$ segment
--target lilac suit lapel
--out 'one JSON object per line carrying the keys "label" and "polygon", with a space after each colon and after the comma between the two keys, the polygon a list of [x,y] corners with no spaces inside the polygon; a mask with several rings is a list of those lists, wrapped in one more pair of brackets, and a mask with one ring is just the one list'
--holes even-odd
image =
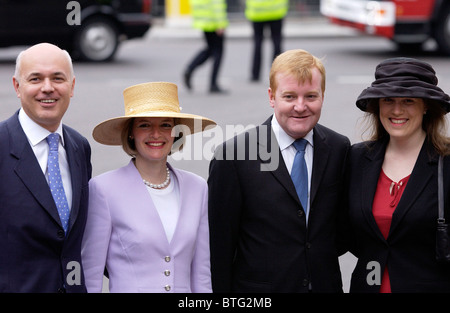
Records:
{"label": "lilac suit lapel", "polygon": [[[176,228],[171,241],[169,244],[171,252],[175,254],[179,253],[180,249],[183,249],[185,245],[185,240],[184,235],[189,234],[189,230],[192,226],[188,221],[190,217],[192,208],[197,206],[199,203],[193,203],[190,199],[191,192],[198,192],[198,190],[194,190],[189,184],[189,180],[185,180],[185,175],[183,175],[182,171],[172,167],[168,162],[167,165],[172,172],[175,176],[178,182],[179,192],[179,201],[180,209],[177,223]],[[164,229],[162,226],[162,231],[165,237]]]}
{"label": "lilac suit lapel", "polygon": [[[142,181],[142,177],[134,164],[132,159],[125,168],[121,178],[122,186],[115,192],[123,192],[133,200],[129,203],[131,208],[132,206],[134,213],[140,219],[136,221],[136,227],[153,227],[153,233],[155,236],[155,244],[166,252],[169,248],[169,243],[165,233],[164,228],[154,203],[145,185]],[[146,226],[145,223],[149,223]]]}
{"label": "lilac suit lapel", "polygon": [[178,170],[173,168],[168,162],[167,165],[174,175],[175,175],[178,182],[179,192],[179,201],[180,209],[178,219],[174,233],[172,239],[169,244],[172,253],[178,252],[181,246],[180,245],[183,241],[183,236],[184,230],[183,232],[184,227],[189,227],[192,225],[187,225],[182,221],[184,220],[183,215],[188,214],[189,204],[185,199],[185,193],[190,191],[186,190],[190,186],[184,184],[183,176],[181,174]]}

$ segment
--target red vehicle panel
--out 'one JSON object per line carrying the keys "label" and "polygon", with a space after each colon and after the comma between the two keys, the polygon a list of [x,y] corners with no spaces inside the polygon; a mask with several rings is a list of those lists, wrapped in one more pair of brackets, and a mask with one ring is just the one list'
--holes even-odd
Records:
{"label": "red vehicle panel", "polygon": [[321,13],[328,18],[333,23],[354,28],[365,33],[388,38],[394,42],[400,47],[421,47],[424,42],[430,39],[435,40],[440,50],[450,55],[450,1],[442,0],[384,0],[379,1],[357,0],[321,0]]}

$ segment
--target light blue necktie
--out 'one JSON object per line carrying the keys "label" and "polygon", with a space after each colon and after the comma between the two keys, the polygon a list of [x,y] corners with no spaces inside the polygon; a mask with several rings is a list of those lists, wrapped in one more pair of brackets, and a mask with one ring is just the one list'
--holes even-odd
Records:
{"label": "light blue necktie", "polygon": [[49,147],[48,163],[47,164],[49,186],[57,208],[64,231],[67,233],[68,222],[69,220],[70,212],[64,189],[62,181],[61,176],[58,157],[59,134],[55,133],[51,133],[46,139],[48,143]]}
{"label": "light blue necktie", "polygon": [[295,186],[297,194],[304,209],[305,213],[307,213],[308,189],[308,173],[306,164],[304,156],[307,142],[305,139],[297,139],[293,144],[297,151],[294,160],[293,166],[291,172],[291,177]]}

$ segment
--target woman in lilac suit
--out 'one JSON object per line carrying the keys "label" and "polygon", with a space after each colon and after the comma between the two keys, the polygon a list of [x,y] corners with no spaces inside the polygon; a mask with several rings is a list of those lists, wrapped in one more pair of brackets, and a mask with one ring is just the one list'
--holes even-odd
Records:
{"label": "woman in lilac suit", "polygon": [[132,158],[128,165],[93,178],[90,182],[89,213],[83,240],[82,257],[88,292],[101,292],[104,270],[108,272],[110,292],[211,292],[209,237],[207,206],[207,185],[205,180],[195,174],[173,168],[167,162],[167,156],[183,143],[183,137],[216,124],[212,120],[196,115],[180,113],[176,84],[159,82],[135,85],[124,90],[125,116],[107,120],[94,128],[93,136],[96,141],[108,145],[121,145]]}

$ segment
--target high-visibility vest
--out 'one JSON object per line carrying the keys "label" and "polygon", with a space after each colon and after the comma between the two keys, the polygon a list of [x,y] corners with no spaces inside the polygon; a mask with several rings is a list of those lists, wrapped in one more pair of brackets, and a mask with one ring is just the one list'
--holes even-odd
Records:
{"label": "high-visibility vest", "polygon": [[288,0],[246,0],[246,5],[245,14],[248,20],[255,22],[269,21],[282,19],[287,13],[289,4]]}
{"label": "high-visibility vest", "polygon": [[190,0],[191,9],[191,13],[193,20],[193,27],[209,32],[210,31],[215,31],[219,29],[223,29],[228,26],[227,11],[226,12],[227,6],[225,0]]}

